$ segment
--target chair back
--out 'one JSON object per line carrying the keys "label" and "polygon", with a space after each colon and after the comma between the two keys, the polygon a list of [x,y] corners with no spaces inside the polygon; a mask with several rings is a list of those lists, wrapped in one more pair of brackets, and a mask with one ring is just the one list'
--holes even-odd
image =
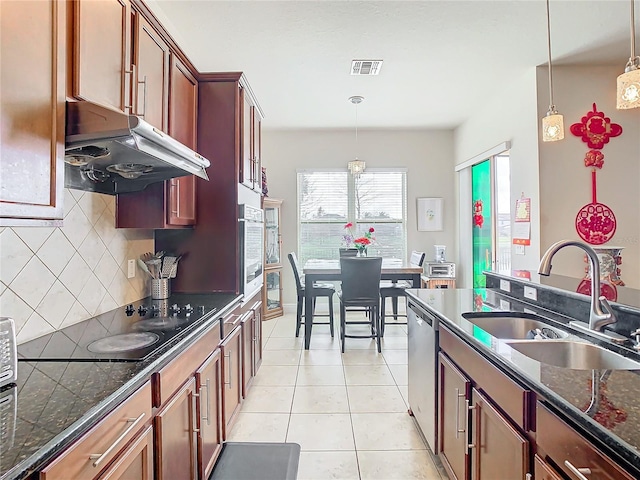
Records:
{"label": "chair back", "polygon": [[353,257],[357,256],[358,251],[357,248],[340,248],[339,251],[340,257]]}
{"label": "chair back", "polygon": [[378,306],[380,297],[380,287],[382,257],[340,257],[341,275],[341,300],[346,305],[365,305]]}
{"label": "chair back", "polygon": [[288,258],[291,265],[296,283],[297,290],[300,292],[304,289],[304,285],[301,278],[301,273],[298,262],[296,254],[292,252],[288,254]]}
{"label": "chair back", "polygon": [[411,253],[410,260],[409,262],[411,266],[415,266],[419,267],[423,266],[424,261],[425,257],[425,253],[424,252],[412,251]]}

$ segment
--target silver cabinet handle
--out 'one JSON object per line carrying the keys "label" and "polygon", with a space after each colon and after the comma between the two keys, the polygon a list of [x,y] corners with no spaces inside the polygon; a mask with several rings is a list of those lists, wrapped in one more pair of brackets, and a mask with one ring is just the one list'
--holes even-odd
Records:
{"label": "silver cabinet handle", "polygon": [[464,433],[466,430],[466,425],[468,424],[465,424],[465,428],[461,430],[459,427],[460,411],[459,402],[460,398],[464,398],[465,394],[464,393],[460,394],[460,389],[457,388],[455,389],[456,393],[456,420],[455,424],[456,428],[456,439],[458,439],[460,433]]}
{"label": "silver cabinet handle", "polygon": [[[468,400],[465,400],[465,425],[468,425],[469,415],[469,411],[476,409],[476,406],[471,406],[470,404],[470,400],[466,399]],[[476,445],[472,443],[471,443],[466,446],[470,449],[477,447],[476,446]]]}
{"label": "silver cabinet handle", "polygon": [[583,480],[590,480],[584,475],[589,475],[592,473],[590,468],[580,468],[576,467],[573,465],[567,460],[565,460],[564,463],[565,465],[578,479]]}
{"label": "silver cabinet handle", "polygon": [[137,66],[134,64],[131,65],[131,70],[125,70],[125,74],[131,74],[131,79],[129,84],[130,96],[130,101],[129,105],[125,105],[125,108],[128,108],[130,114],[135,115],[134,108],[134,97],[137,98],[137,91],[135,96],[134,93],[134,87],[133,89],[134,84],[137,84]]}
{"label": "silver cabinet handle", "polygon": [[203,389],[206,389],[206,415],[203,417],[201,417],[202,421],[206,421],[207,425],[210,425],[210,379],[207,377],[205,385],[202,385],[199,390],[199,395],[200,399],[201,409],[202,411],[202,403],[204,402],[202,394]]}
{"label": "silver cabinet handle", "polygon": [[525,476],[525,480],[533,480],[533,475],[532,477],[531,473],[526,473]]}
{"label": "silver cabinet handle", "polygon": [[227,382],[223,382],[227,385],[229,385],[229,388],[232,388],[232,364],[231,351],[228,355],[224,355],[225,358],[228,358],[229,362],[229,381]]}
{"label": "silver cabinet handle", "polygon": [[171,209],[171,213],[177,216],[178,216],[179,212],[179,182],[175,179],[171,179],[169,185],[171,191],[171,195],[173,195],[175,199],[175,209],[173,208]]}
{"label": "silver cabinet handle", "polygon": [[95,460],[93,463],[93,467],[98,467],[113,451],[126,437],[138,424],[142,420],[145,415],[144,411],[136,418],[129,418],[126,422],[130,424],[124,431],[111,445],[104,453],[100,454],[90,454],[89,457],[91,460]]}
{"label": "silver cabinet handle", "polygon": [[147,75],[143,76],[143,80],[136,83],[141,84],[143,84],[143,109],[142,113],[136,112],[136,115],[141,116],[144,118],[146,113],[147,95]]}
{"label": "silver cabinet handle", "polygon": [[192,432],[195,433],[199,433],[201,429],[197,428],[197,418],[196,420],[197,404],[196,406],[197,398],[201,395],[194,393],[192,393],[191,404],[192,413],[191,418],[193,418],[193,422],[196,422],[196,425],[192,425]]}

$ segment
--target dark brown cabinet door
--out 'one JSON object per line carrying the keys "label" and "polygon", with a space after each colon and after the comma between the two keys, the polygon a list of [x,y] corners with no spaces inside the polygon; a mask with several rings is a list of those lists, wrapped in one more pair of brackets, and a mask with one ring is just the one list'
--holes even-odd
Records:
{"label": "dark brown cabinet door", "polygon": [[155,454],[157,466],[156,471],[156,480],[189,480],[197,477],[196,468],[196,440],[193,426],[195,421],[194,408],[195,378],[192,378],[180,389],[158,413],[154,419],[155,425],[155,443],[156,449]]}
{"label": "dark brown cabinet door", "polygon": [[[194,77],[175,55],[172,55],[171,70],[171,77],[169,116],[169,133],[174,138],[190,148],[196,150],[198,84]],[[172,225],[194,225],[196,221],[196,177],[192,175],[170,180],[168,184],[169,194],[168,201],[167,224]]]}
{"label": "dark brown cabinet door", "polygon": [[469,479],[469,457],[468,453],[469,435],[468,409],[470,398],[471,381],[441,352],[439,358],[439,456],[451,479]]}
{"label": "dark brown cabinet door", "polygon": [[34,2],[30,1],[0,2],[0,56],[2,60],[2,78],[0,85],[0,174],[2,185],[0,192],[0,225],[59,225],[63,217],[65,90],[65,3],[53,0]]}
{"label": "dark brown cabinet door", "polygon": [[130,68],[130,29],[131,9],[129,0],[107,0],[101,1],[79,0],[74,2],[74,33],[72,95],[78,99],[91,101],[129,112],[129,97],[131,77],[127,74]]}
{"label": "dark brown cabinet door", "polygon": [[136,18],[136,33],[134,55],[134,63],[137,67],[136,72],[137,79],[134,88],[136,110],[134,113],[153,126],[166,132],[168,125],[169,52],[168,46],[142,16],[138,14]]}
{"label": "dark brown cabinet door", "polygon": [[196,372],[196,385],[198,393],[198,459],[200,478],[207,479],[211,473],[222,446],[221,403],[221,350],[217,349]]}
{"label": "dark brown cabinet door", "polygon": [[253,130],[252,119],[252,107],[245,89],[240,88],[240,102],[241,114],[240,118],[241,124],[241,151],[240,174],[239,182],[250,188],[253,188],[254,177],[253,164],[252,137]]}
{"label": "dark brown cabinet door", "polygon": [[472,436],[473,440],[471,445],[473,469],[473,480],[504,478],[509,479],[524,479],[529,470],[529,442],[511,424],[508,419],[497,410],[493,406],[484,395],[474,388],[472,392],[473,406]]}
{"label": "dark brown cabinet door", "polygon": [[113,464],[111,464],[107,470],[100,475],[99,480],[153,480],[153,428],[149,426],[130,444],[123,450]]}
{"label": "dark brown cabinet door", "polygon": [[242,326],[238,325],[227,337],[220,345],[222,354],[222,372],[223,380],[222,387],[223,393],[222,397],[223,415],[223,439],[227,439],[236,414],[239,409],[242,398],[242,361],[243,361],[241,337]]}
{"label": "dark brown cabinet door", "polygon": [[243,364],[242,397],[246,398],[253,379],[254,363],[254,334],[253,321],[254,317],[253,312],[246,312],[242,321],[242,338]]}

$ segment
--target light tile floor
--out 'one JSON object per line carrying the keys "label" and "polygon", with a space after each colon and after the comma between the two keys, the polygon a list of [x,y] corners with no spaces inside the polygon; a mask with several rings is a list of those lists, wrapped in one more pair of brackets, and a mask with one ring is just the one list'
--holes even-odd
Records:
{"label": "light tile floor", "polygon": [[[294,442],[302,446],[297,480],[323,480],[328,479],[351,480],[447,480],[446,474],[424,442],[407,410],[407,325],[387,325],[381,354],[377,353],[375,342],[370,339],[346,339],[345,354],[340,353],[339,328],[335,328],[335,338],[331,339],[327,325],[314,326],[309,350],[303,350],[303,329],[295,339],[295,315],[287,315],[263,323],[264,350],[263,363],[243,404],[236,423],[231,432],[229,441]],[[350,326],[348,331],[352,331],[365,326]]]}

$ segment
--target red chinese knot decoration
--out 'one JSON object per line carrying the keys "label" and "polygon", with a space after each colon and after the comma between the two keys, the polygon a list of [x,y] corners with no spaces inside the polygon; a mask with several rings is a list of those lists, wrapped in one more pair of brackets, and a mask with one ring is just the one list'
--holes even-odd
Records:
{"label": "red chinese knot decoration", "polygon": [[484,222],[483,209],[483,204],[482,200],[476,200],[474,203],[474,209],[473,220],[474,226],[479,227],[477,228],[482,228]]}
{"label": "red chinese knot decoration", "polygon": [[602,112],[597,111],[597,106],[593,102],[593,110],[589,112],[581,118],[581,122],[572,124],[570,130],[573,135],[581,138],[591,150],[587,154],[585,158],[585,166],[594,166],[598,168],[602,168],[604,161],[604,155],[600,152],[594,150],[602,150],[605,145],[610,142],[610,138],[616,137],[622,134],[622,127],[615,123],[611,123],[611,119]]}

